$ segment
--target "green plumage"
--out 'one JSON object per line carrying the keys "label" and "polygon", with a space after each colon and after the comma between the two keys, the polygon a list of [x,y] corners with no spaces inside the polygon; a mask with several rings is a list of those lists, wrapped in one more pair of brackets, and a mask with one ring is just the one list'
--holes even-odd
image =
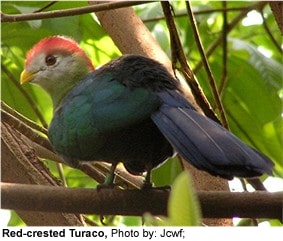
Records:
{"label": "green plumage", "polygon": [[[106,160],[110,162],[115,163],[122,160],[126,163],[137,162],[137,167],[132,168],[134,173],[144,171],[148,158],[152,163],[161,162],[159,155],[160,153],[159,147],[164,145],[170,149],[165,153],[172,154],[171,146],[169,144],[150,120],[150,115],[161,106],[160,99],[146,88],[129,88],[117,81],[109,70],[98,70],[88,75],[75,86],[69,94],[67,94],[55,111],[54,117],[49,129],[49,138],[57,152],[61,154],[76,166],[78,160]],[[150,144],[155,138],[159,138],[163,139],[161,145],[157,143]],[[161,154],[163,159],[167,154]],[[150,155],[145,158],[144,155]],[[144,154],[140,154],[141,150]],[[154,154],[155,150],[158,154]]]}

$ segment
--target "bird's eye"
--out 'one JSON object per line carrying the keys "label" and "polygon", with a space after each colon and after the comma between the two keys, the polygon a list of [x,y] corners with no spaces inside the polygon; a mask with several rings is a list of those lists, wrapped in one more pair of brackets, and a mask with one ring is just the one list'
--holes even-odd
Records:
{"label": "bird's eye", "polygon": [[51,66],[55,64],[57,60],[55,56],[51,55],[48,55],[47,57],[46,55],[45,62],[47,66]]}

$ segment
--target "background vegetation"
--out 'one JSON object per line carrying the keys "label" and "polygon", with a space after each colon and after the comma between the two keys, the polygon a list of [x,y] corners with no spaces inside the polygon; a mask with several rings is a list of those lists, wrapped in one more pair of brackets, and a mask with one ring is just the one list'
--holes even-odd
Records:
{"label": "background vegetation", "polygon": [[[282,38],[272,12],[267,4],[258,5],[239,21],[229,29],[227,50],[220,44],[215,44],[223,32],[223,11],[219,10],[223,8],[223,2],[201,1],[193,1],[192,5],[203,45],[205,50],[209,50],[214,46],[212,53],[208,59],[218,87],[231,131],[246,143],[254,147],[269,156],[275,162],[274,173],[275,177],[283,177],[282,149],[282,98],[283,94],[282,83]],[[25,54],[34,44],[44,37],[52,35],[66,35],[75,38],[91,58],[95,66],[99,66],[120,55],[119,49],[115,45],[98,22],[95,14],[85,14],[76,16],[9,23],[2,23],[1,56],[2,60],[1,65],[1,99],[8,105],[25,116],[43,126],[47,126],[52,116],[52,106],[49,97],[39,87],[31,85],[20,86],[18,81],[20,74],[24,67]],[[200,64],[200,55],[194,39],[191,24],[188,18],[184,1],[178,1],[173,3],[177,28],[185,54],[205,94],[213,107],[216,107],[206,73]],[[164,51],[171,57],[170,38],[160,3],[150,3],[134,7],[135,10],[155,37]],[[170,161],[155,171],[153,180],[157,186],[172,184],[176,177],[181,172],[181,167],[177,161]],[[2,3],[2,11],[9,14],[24,13],[30,13],[42,8],[47,2],[34,2],[8,1]],[[79,171],[64,166],[64,173],[69,187],[94,187],[96,182]],[[232,22],[241,12],[255,3],[252,2],[227,2],[226,8],[230,9],[227,14],[228,22]],[[49,11],[86,6],[88,2],[80,1],[65,2],[57,2],[46,9]],[[141,219],[134,217],[116,217],[108,220],[108,224],[141,225]],[[45,161],[53,174],[58,177],[57,167],[53,162]],[[20,222],[16,215],[12,215],[9,225],[19,225]],[[92,216],[92,220],[98,223],[99,217]],[[227,60],[223,59],[223,52],[227,51]]]}

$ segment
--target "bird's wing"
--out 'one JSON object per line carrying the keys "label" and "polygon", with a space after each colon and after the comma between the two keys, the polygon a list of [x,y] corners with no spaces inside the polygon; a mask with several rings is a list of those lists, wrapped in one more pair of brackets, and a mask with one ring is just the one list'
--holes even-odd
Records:
{"label": "bird's wing", "polygon": [[266,156],[249,147],[241,141],[234,135],[218,124],[210,119],[200,114],[176,91],[167,91],[156,94],[162,99],[163,104],[158,111],[153,113],[151,118],[160,130],[181,156],[198,168],[207,171],[211,174],[221,176],[230,180],[233,176],[244,177],[250,177],[260,175],[264,173],[272,174],[271,168],[273,164]]}

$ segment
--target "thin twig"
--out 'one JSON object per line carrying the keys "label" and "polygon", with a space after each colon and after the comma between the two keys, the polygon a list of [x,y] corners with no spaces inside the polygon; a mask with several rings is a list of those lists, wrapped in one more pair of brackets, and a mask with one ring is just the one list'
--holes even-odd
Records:
{"label": "thin twig", "polygon": [[56,162],[56,168],[58,172],[60,180],[61,180],[63,186],[66,187],[67,187],[67,182],[65,176],[63,167],[62,163],[60,163]]}
{"label": "thin twig", "polygon": [[44,10],[48,8],[58,2],[59,1],[52,1],[50,2],[41,8],[33,12],[34,13],[42,12]]}
{"label": "thin twig", "polygon": [[263,25],[266,32],[270,39],[274,45],[279,51],[282,55],[283,51],[279,43],[277,42],[268,26],[268,25],[263,13],[263,12],[262,8],[260,12],[263,22]]}
{"label": "thin twig", "polygon": [[267,190],[259,178],[253,178],[249,179],[246,179],[246,180],[255,190],[260,191],[267,191]]}
{"label": "thin twig", "polygon": [[1,110],[1,114],[2,120],[3,121],[10,125],[12,127],[17,130],[22,134],[29,138],[30,140],[47,149],[48,150],[53,151],[52,147],[47,139],[40,135],[36,132],[29,126],[25,123],[22,122],[7,112],[3,110]]}
{"label": "thin twig", "polygon": [[[219,90],[218,89],[220,96],[222,96],[224,88],[225,88],[227,81],[227,56],[228,52],[227,43],[227,29],[228,25],[227,18],[227,12],[225,11],[223,11],[223,16],[222,35],[222,76],[220,81]],[[227,6],[227,2],[225,1],[222,2],[223,8],[226,8]]]}
{"label": "thin twig", "polygon": [[[172,57],[172,61],[173,69],[178,69],[184,76],[191,89],[196,101],[206,115],[215,121],[219,123],[220,122],[211,107],[209,103],[195,78],[193,73],[188,63],[182,47],[182,46],[177,30],[169,3],[167,2],[163,2],[161,3],[166,20],[167,25],[169,30],[171,45]],[[178,68],[176,63],[178,60],[181,66]]]}
{"label": "thin twig", "polygon": [[[224,12],[242,11],[243,10],[250,9],[250,6],[245,6],[247,7],[237,7],[221,8],[209,9],[203,10],[199,10],[193,11],[194,15],[211,14],[211,13]],[[143,19],[141,20],[146,23],[151,22],[156,22],[156,21],[165,19],[165,17],[163,14],[162,16],[158,16],[153,18]],[[177,12],[176,12],[174,16],[177,18],[180,17],[185,17],[187,16],[187,12],[186,10],[182,10]]]}
{"label": "thin twig", "polygon": [[1,13],[1,22],[15,22],[31,20],[46,19],[51,18],[55,18],[85,14],[93,12],[97,12],[106,10],[122,8],[137,5],[148,3],[150,3],[153,1],[118,1],[116,2],[104,3],[96,5],[92,5],[84,7],[73,8],[71,9],[59,10],[44,12],[31,13],[25,14],[9,14]]}
{"label": "thin twig", "polygon": [[191,23],[191,25],[198,48],[207,74],[210,85],[214,98],[215,102],[220,114],[222,123],[224,127],[228,128],[228,122],[226,118],[224,108],[220,99],[219,93],[218,92],[216,83],[212,72],[210,67],[206,56],[204,50],[198,30],[196,26],[196,22],[193,14],[191,6],[189,1],[186,1],[186,5],[188,13]]}
{"label": "thin twig", "polygon": [[13,109],[5,103],[5,102],[1,100],[1,108],[12,116],[16,118],[27,125],[28,126],[33,129],[42,133],[46,135],[48,135],[48,133],[47,129],[41,126],[29,119],[24,116],[15,110]]}
{"label": "thin twig", "polygon": [[281,33],[282,36],[283,34],[283,13],[282,15],[283,9],[283,5],[282,1],[269,1],[269,5],[272,11],[274,17],[276,21],[278,26]]}

